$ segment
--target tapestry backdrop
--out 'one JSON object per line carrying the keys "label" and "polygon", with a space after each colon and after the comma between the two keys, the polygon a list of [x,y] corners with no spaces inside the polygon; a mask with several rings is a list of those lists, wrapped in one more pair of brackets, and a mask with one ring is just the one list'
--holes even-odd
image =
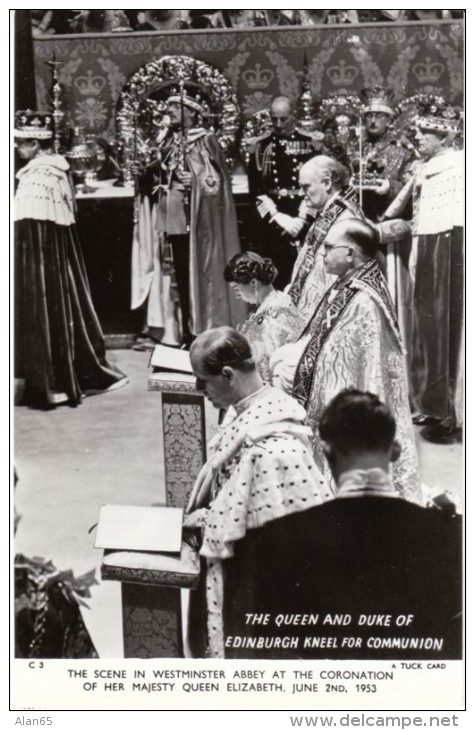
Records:
{"label": "tapestry backdrop", "polygon": [[396,100],[422,91],[441,94],[454,103],[461,103],[463,91],[464,28],[461,21],[431,23],[377,24],[362,26],[336,26],[305,28],[166,32],[166,33],[63,36],[34,39],[34,48],[38,109],[50,109],[51,68],[46,63],[54,58],[64,63],[58,76],[64,90],[64,109],[68,125],[85,127],[88,132],[108,136],[115,135],[115,108],[120,92],[131,75],[143,64],[167,54],[190,55],[214,66],[226,76],[234,87],[244,119],[257,111],[268,107],[271,99],[280,94],[299,99],[304,65],[307,61],[311,93],[319,98],[338,92],[359,92],[363,87],[377,84],[393,88]]}

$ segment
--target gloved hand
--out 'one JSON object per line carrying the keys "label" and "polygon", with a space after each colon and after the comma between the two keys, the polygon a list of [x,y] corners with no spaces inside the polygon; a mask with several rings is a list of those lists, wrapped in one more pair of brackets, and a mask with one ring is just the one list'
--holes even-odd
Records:
{"label": "gloved hand", "polygon": [[388,179],[379,179],[378,181],[371,185],[370,189],[378,195],[385,196],[390,192],[390,183]]}
{"label": "gloved hand", "polygon": [[183,186],[187,187],[191,187],[192,183],[192,173],[188,171],[180,171],[176,170],[176,175],[179,181]]}
{"label": "gloved hand", "polygon": [[262,195],[257,197],[256,204],[259,215],[263,218],[267,215],[273,216],[278,213],[277,207],[275,203],[266,195]]}
{"label": "gloved hand", "polygon": [[305,222],[299,217],[294,218],[286,214],[281,213],[277,213],[272,220],[289,234],[293,237],[297,236],[301,230]]}

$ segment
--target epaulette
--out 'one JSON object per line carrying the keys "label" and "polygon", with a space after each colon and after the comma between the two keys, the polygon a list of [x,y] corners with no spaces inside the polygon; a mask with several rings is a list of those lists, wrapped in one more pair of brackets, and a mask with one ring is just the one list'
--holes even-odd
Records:
{"label": "epaulette", "polygon": [[272,132],[268,132],[259,136],[251,137],[244,141],[244,142],[250,153],[253,153],[259,143],[267,139],[270,139]]}
{"label": "epaulette", "polygon": [[300,134],[312,140],[310,141],[317,143],[321,143],[324,139],[325,135],[321,132],[317,130],[313,130],[311,131],[298,128],[295,130]]}

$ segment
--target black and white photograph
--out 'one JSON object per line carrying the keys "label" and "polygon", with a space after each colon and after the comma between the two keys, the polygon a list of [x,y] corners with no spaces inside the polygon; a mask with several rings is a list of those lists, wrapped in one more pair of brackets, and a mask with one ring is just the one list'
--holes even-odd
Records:
{"label": "black and white photograph", "polygon": [[361,712],[406,711],[417,725],[423,710],[450,726],[465,709],[465,230],[466,10],[294,10],[54,10],[10,9],[10,200],[11,524],[10,709],[24,725],[30,715],[50,719],[47,711],[296,711],[292,726],[339,713],[339,725],[366,724]]}

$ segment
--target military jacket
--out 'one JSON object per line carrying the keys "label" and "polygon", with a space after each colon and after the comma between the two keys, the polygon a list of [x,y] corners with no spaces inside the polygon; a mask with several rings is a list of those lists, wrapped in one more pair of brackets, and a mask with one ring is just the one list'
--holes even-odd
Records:
{"label": "military jacket", "polygon": [[[374,221],[378,221],[402,187],[404,180],[404,171],[413,158],[413,152],[405,141],[396,139],[388,135],[374,142],[364,139],[362,147],[362,157],[365,164],[363,168],[365,178],[371,177],[389,180],[391,190],[385,195],[380,195],[370,190],[363,190],[363,209],[366,215]],[[353,150],[352,161],[353,170],[359,170],[360,165],[358,156]],[[355,177],[355,187],[358,183],[358,173]]]}
{"label": "military jacket", "polygon": [[249,189],[251,199],[263,194],[267,195],[273,199],[279,207],[279,202],[283,199],[292,199],[301,201],[301,196],[299,184],[299,171],[303,164],[320,152],[322,135],[318,132],[307,132],[300,130],[295,130],[284,138],[271,133],[257,139],[250,147],[250,157],[248,169]]}

